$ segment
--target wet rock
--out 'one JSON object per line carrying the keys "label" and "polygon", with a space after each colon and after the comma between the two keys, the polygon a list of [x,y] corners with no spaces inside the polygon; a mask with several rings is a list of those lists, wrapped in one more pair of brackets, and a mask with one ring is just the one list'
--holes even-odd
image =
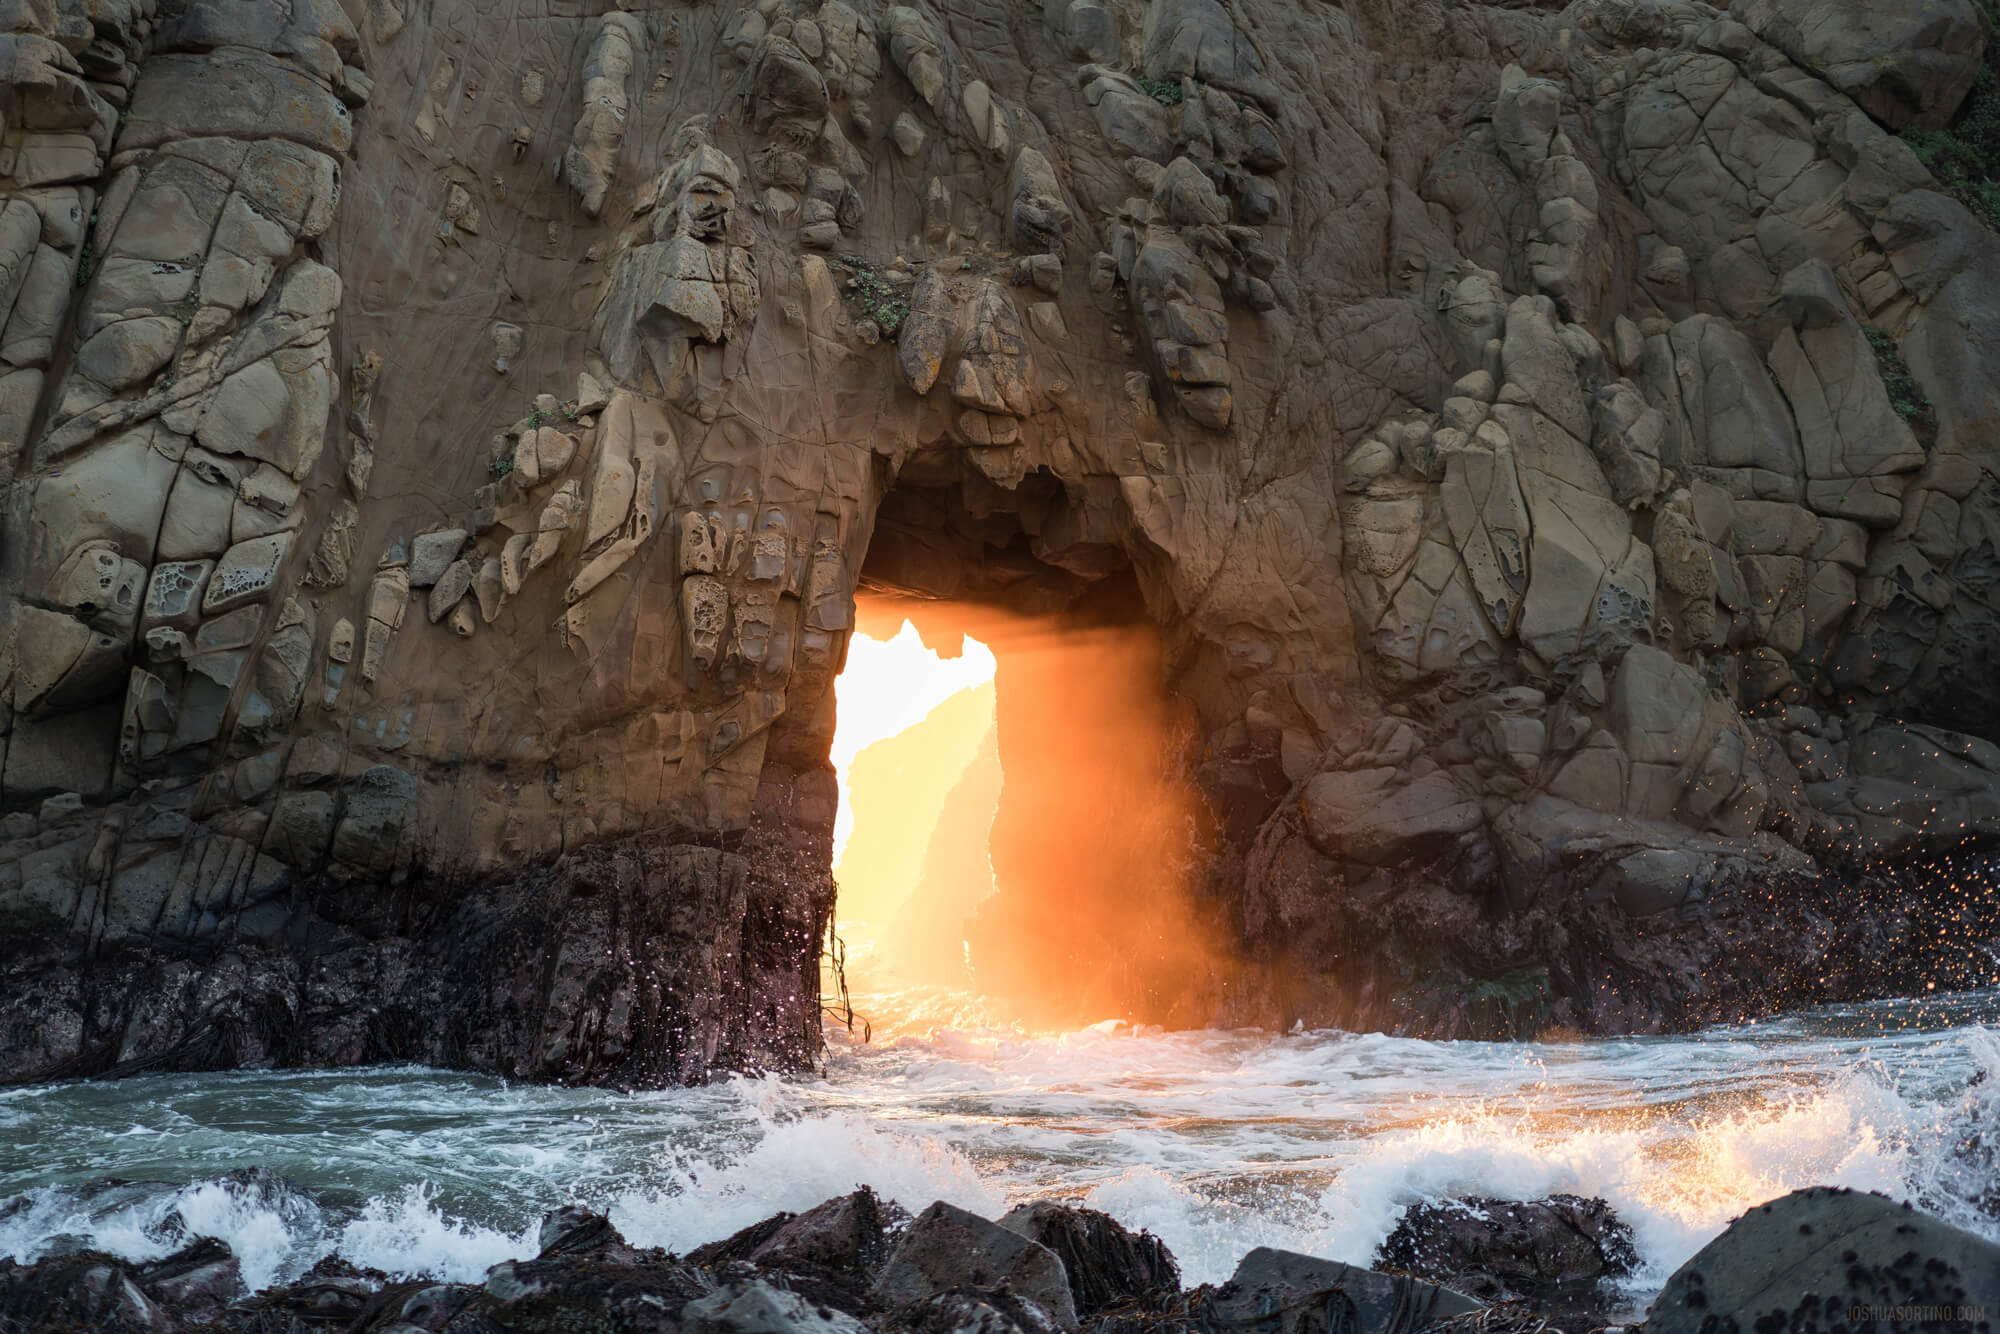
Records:
{"label": "wet rock", "polygon": [[124,1261],[86,1248],[55,1246],[42,1261],[25,1266],[0,1258],[0,1328],[43,1331],[88,1330],[119,1334],[176,1334],[180,1331],[227,1326],[227,1310],[245,1294],[241,1268],[227,1244],[214,1238],[200,1238],[170,1255],[147,1262]]}
{"label": "wet rock", "polygon": [[872,1273],[886,1256],[894,1234],[908,1225],[910,1216],[892,1202],[883,1201],[866,1187],[849,1195],[836,1198],[796,1216],[788,1217],[741,1256],[760,1266],[785,1269],[813,1266],[852,1271],[857,1274]]}
{"label": "wet rock", "polygon": [[1063,1263],[1054,1252],[1027,1237],[941,1201],[919,1214],[897,1240],[875,1279],[874,1292],[885,1304],[900,1305],[921,1301],[953,1289],[989,1289],[1003,1284],[1016,1295],[1037,1305],[1066,1330],[1077,1327],[1077,1312]]}
{"label": "wet rock", "polygon": [[87,1251],[25,1266],[0,1258],[0,1315],[15,1328],[47,1330],[84,1329],[111,1334],[172,1334],[177,1324],[170,1312],[144,1291],[131,1268],[109,1256]]}
{"label": "wet rock", "polygon": [[539,1258],[546,1259],[561,1255],[580,1254],[622,1244],[623,1239],[606,1217],[578,1206],[566,1206],[545,1215],[538,1232]]}
{"label": "wet rock", "polygon": [[1106,1308],[1130,1304],[1157,1308],[1178,1294],[1180,1287],[1179,1268],[1163,1243],[1149,1233],[1133,1234],[1105,1213],[1043,1200],[1013,1209],[998,1224],[1048,1248],[1062,1260],[1077,1313],[1086,1318]]}
{"label": "wet rock", "polygon": [[681,1311],[681,1328],[689,1334],[862,1334],[866,1327],[850,1315],[814,1305],[795,1293],[784,1291],[758,1279],[743,1283],[726,1285],[710,1295],[688,1303]]}
{"label": "wet rock", "polygon": [[659,1252],[632,1247],[605,1217],[578,1206],[566,1206],[546,1214],[538,1230],[539,1252],[533,1259],[503,1261],[488,1270],[482,1287],[487,1295],[510,1304],[541,1296],[560,1297],[565,1285],[578,1274],[625,1270],[661,1258]]}
{"label": "wet rock", "polygon": [[899,1334],[1055,1334],[1063,1328],[1042,1308],[1005,1288],[980,1292],[954,1291],[941,1293],[901,1308],[883,1326]]}
{"label": "wet rock", "polygon": [[245,1288],[240,1265],[226,1243],[213,1238],[201,1238],[173,1255],[141,1265],[133,1274],[142,1289],[159,1305],[174,1312],[183,1325],[215,1321],[224,1307],[244,1294]]}
{"label": "wet rock", "polygon": [[1379,1249],[1377,1260],[1383,1267],[1408,1273],[1488,1301],[1523,1300],[1536,1309],[1551,1313],[1565,1327],[1601,1328],[1609,1315],[1610,1283],[1629,1274],[1638,1260],[1631,1231],[1602,1200],[1558,1195],[1535,1201],[1467,1199],[1411,1206]]}
{"label": "wet rock", "polygon": [[293,1283],[261,1292],[234,1303],[227,1319],[217,1322],[219,1328],[257,1334],[273,1328],[311,1327],[314,1322],[353,1326],[365,1312],[378,1305],[376,1299],[392,1282],[384,1272],[357,1266],[334,1255],[318,1262]]}
{"label": "wet rock", "polygon": [[1481,1312],[1483,1304],[1461,1293],[1404,1276],[1383,1274],[1342,1263],[1261,1247],[1246,1254],[1229,1281],[1214,1293],[1210,1309],[1216,1322],[1232,1326],[1257,1327],[1279,1312],[1318,1312],[1330,1327],[1350,1328],[1362,1334],[1382,1334]]}
{"label": "wet rock", "polygon": [[1744,1328],[1761,1321],[1776,1328],[1826,1328],[1868,1319],[1899,1321],[1892,1308],[2000,1309],[2000,1246],[1879,1196],[1828,1187],[1798,1191],[1749,1211],[1672,1275],[1647,1312],[1646,1330],[1662,1334],[1683,1334],[1732,1320]]}
{"label": "wet rock", "polygon": [[[402,1299],[407,1320],[411,1304],[432,1314],[438,1326],[456,1318],[477,1328],[480,1321],[502,1329],[612,1328],[667,1332],[684,1328],[679,1319],[688,1305],[718,1296],[715,1280],[657,1251],[622,1250],[604,1254],[509,1262],[490,1270],[484,1287],[447,1285],[421,1289]],[[780,1315],[794,1309],[781,1293],[772,1304]],[[744,1310],[745,1319],[754,1319],[759,1305],[753,1301]]]}

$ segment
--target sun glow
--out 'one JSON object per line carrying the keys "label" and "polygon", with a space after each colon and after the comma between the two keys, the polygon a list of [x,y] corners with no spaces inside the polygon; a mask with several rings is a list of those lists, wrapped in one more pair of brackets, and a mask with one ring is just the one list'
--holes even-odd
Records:
{"label": "sun glow", "polygon": [[930,644],[963,642],[962,657],[940,660],[896,607],[877,606],[862,624],[895,637],[855,638],[838,684],[834,757],[841,799],[834,864],[839,972],[852,994],[901,994],[911,987],[955,989],[991,1002],[1011,1023],[1052,1032],[1109,1019],[1191,1026],[1214,1014],[1229,960],[1190,893],[1188,874],[1203,835],[1202,812],[1185,777],[1191,723],[1166,689],[1162,642],[1145,626],[1056,615],[1033,617],[926,606],[915,616]]}
{"label": "sun glow", "polygon": [[834,861],[838,865],[854,828],[854,808],[849,783],[855,756],[866,746],[896,735],[921,721],[952,694],[992,682],[996,664],[991,650],[969,637],[959,658],[943,659],[925,645],[907,619],[893,638],[879,641],[857,631],[850,640],[845,668],[835,683],[837,719],[831,754],[839,788],[840,804],[834,834]]}

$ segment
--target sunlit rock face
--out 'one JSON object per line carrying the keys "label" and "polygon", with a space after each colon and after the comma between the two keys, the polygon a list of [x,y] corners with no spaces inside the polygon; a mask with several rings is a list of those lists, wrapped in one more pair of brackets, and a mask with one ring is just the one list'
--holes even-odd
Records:
{"label": "sunlit rock face", "polygon": [[[1923,859],[2000,831],[2000,697],[1990,685],[2000,520],[2000,245],[1890,130],[1948,123],[1989,36],[1975,4],[1928,24],[1864,23],[1873,5],[1622,0],[1551,5],[1054,0],[1043,6],[779,0],[586,15],[384,1],[95,6],[43,0],[14,9],[0,197],[0,470],[4,470],[0,1074],[20,1079],[126,1068],[418,1058],[539,1077],[634,1083],[809,1061],[817,1047],[818,944],[830,910],[832,692],[862,584],[1058,622],[1143,628],[1187,743],[1169,755],[1109,754],[1189,801],[1175,863],[1216,972],[1205,1017],[1474,1030],[1655,1028],[1811,997],[1983,979],[1994,908],[1976,875],[1861,876],[1868,858]],[[1129,920],[1156,923],[1145,878],[1129,875]]]}

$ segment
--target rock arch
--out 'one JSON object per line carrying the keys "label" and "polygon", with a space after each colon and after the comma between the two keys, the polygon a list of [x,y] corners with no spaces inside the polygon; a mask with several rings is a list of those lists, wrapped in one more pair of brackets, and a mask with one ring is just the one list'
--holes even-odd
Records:
{"label": "rock arch", "polygon": [[[811,1060],[832,799],[830,694],[882,509],[927,486],[956,485],[969,515],[1015,512],[1048,558],[1126,567],[1200,733],[1194,779],[1219,835],[1201,881],[1252,966],[1229,1013],[1459,1031],[1502,988],[1503,1029],[1653,1027],[1895,985],[1888,973],[1818,967],[1816,951],[1880,952],[1945,983],[1977,977],[1991,910],[1934,879],[1875,896],[1856,861],[1923,858],[2000,828],[1990,692],[1967,674],[1989,641],[1994,479],[1997,241],[1891,131],[1950,118],[1918,92],[1970,87],[1987,38],[1980,19],[1875,35],[1882,58],[1857,64],[1793,5],[1579,0],[1559,10],[1398,0],[1360,12],[1275,0],[886,5],[829,0],[469,21],[450,5],[98,7],[56,0],[19,9],[0,202],[0,453],[7,461],[0,913],[12,924],[1,1051],[10,1078],[128,1067],[418,1057],[542,1077],[647,1081]],[[1973,924],[1920,947],[1898,921],[1962,911]]]}

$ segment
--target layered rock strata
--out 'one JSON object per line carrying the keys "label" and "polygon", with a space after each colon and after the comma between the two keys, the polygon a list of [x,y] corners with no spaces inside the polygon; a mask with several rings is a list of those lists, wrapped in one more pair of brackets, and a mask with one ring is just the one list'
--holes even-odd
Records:
{"label": "layered rock strata", "polygon": [[1918,869],[2000,831],[2000,696],[1989,684],[2000,511],[2000,239],[1937,186],[1896,130],[1947,124],[1978,79],[1991,24],[1973,0],[1939,0],[1920,24],[1821,0],[1577,0],[1566,6],[1078,0],[1041,7],[788,0],[579,15],[280,0],[171,8],[39,0],[11,11],[0,203],[0,454],[4,463],[0,1069],[9,1079],[157,1066],[419,1057],[543,1077],[635,1082],[810,1060],[830,884],[832,690],[863,586],[1051,619],[1124,617],[1159,637],[1162,682],[1193,718],[1177,771],[1203,809],[1186,863],[1203,923],[1236,962],[1206,1014],[1451,1031],[1658,1027],[1831,995],[1986,979],[1996,906],[1973,862]]}

